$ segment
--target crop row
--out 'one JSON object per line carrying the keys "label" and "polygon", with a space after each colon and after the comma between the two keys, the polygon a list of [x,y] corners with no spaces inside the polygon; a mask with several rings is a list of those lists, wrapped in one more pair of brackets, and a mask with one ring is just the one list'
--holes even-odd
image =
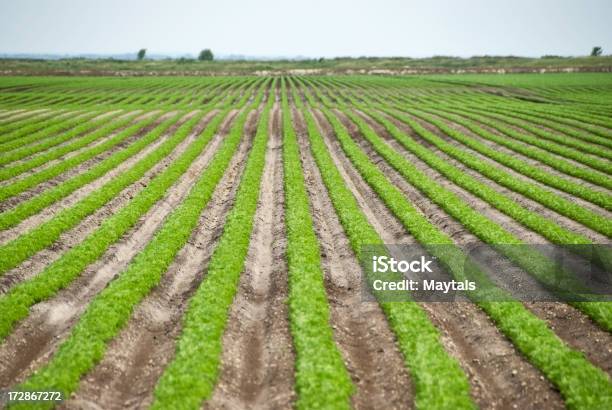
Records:
{"label": "crop row", "polygon": [[[114,119],[110,121],[106,118],[92,123],[86,123],[73,129],[69,134],[76,135],[82,134],[91,129],[99,128],[69,144],[47,151],[26,160],[5,167],[0,170],[0,180],[3,181],[17,176],[22,173],[42,165],[59,158],[71,152],[87,146],[101,137],[107,135],[116,129],[126,125],[134,119],[136,114],[125,115],[118,119]],[[26,150],[20,150],[19,156],[23,158],[39,151],[40,146],[35,147],[30,147]],[[6,157],[16,157],[7,153]],[[15,161],[20,158],[14,158]],[[108,125],[103,125],[108,122]]]}
{"label": "crop row", "polygon": [[[68,195],[86,184],[95,180],[142,150],[156,139],[156,134],[148,134],[119,152],[113,154],[85,172],[74,177],[19,204],[12,209],[0,214],[0,229],[6,229],[16,225],[23,220],[41,210],[45,207]],[[128,128],[101,144],[91,149],[33,175],[32,175],[5,187],[0,187],[0,198],[5,198],[16,195],[25,190],[62,173],[91,158],[121,143],[136,133],[155,122],[160,115],[159,113],[146,120]],[[117,123],[96,131],[98,137],[106,135],[118,126],[127,125],[122,122]]]}
{"label": "crop row", "polygon": [[[454,218],[459,221],[470,231],[486,243],[493,244],[524,244],[518,238],[496,223],[475,210],[453,193],[444,188],[434,180],[428,177],[398,152],[385,143],[365,122],[362,118],[349,111],[345,107],[343,111],[358,127],[361,133],[377,153],[383,157],[405,180],[415,187]],[[507,247],[501,247],[500,252],[535,277],[550,289],[555,290],[557,281],[562,277],[566,284],[565,293],[568,288],[578,293],[588,293],[580,282],[575,279],[571,273],[559,268],[551,261],[536,251],[530,251],[526,248]],[[612,329],[612,313],[609,309],[609,303],[573,303],[594,319],[603,327],[608,330]],[[459,172],[455,169],[454,177],[460,176]],[[408,139],[404,136],[404,142]]]}
{"label": "crop row", "polygon": [[[500,329],[529,360],[541,370],[557,387],[566,399],[566,404],[571,408],[584,408],[605,407],[612,396],[612,387],[606,374],[586,360],[584,356],[564,344],[548,327],[545,322],[537,318],[518,302],[478,302],[479,306],[494,320]],[[452,240],[421,215],[403,195],[372,162],[353,140],[338,119],[322,106],[323,112],[330,123],[345,154],[365,180],[375,191],[410,233],[428,249],[428,244],[453,244]],[[436,254],[457,281],[465,279],[464,267],[465,257],[455,252]],[[474,266],[472,276],[484,278],[484,274],[478,272]]]}
{"label": "crop row", "polygon": [[292,126],[285,86],[282,91],[283,125],[283,159],[285,202],[285,219],[288,242],[286,252],[289,286],[289,315],[296,357],[296,389],[298,396],[296,407],[301,409],[322,408],[348,408],[350,396],[354,388],[339,351],[334,342],[332,330],[329,324],[330,317],[321,264],[319,244],[315,232],[300,158],[299,147],[295,131]]}
{"label": "crop row", "polygon": [[[201,212],[210,200],[215,189],[240,142],[248,112],[243,111],[232,128],[229,135],[181,204],[166,218],[149,243],[134,258],[125,270],[119,274],[108,286],[95,297],[50,361],[18,388],[25,390],[35,390],[45,386],[50,389],[63,392],[67,396],[77,388],[81,376],[91,369],[103,356],[108,342],[113,338],[127,322],[134,308],[159,282],[181,248],[185,245],[197,223]],[[38,408],[50,408],[52,404],[42,402]]]}
{"label": "crop row", "polygon": [[[381,302],[381,306],[397,338],[398,345],[415,384],[415,401],[418,408],[474,408],[470,395],[469,381],[458,364],[445,350],[440,340],[439,332],[431,322],[422,308],[414,302],[399,303]],[[355,255],[362,260],[364,247],[383,244],[382,240],[360,209],[355,198],[346,185],[327,149],[323,139],[310,112],[302,106],[301,100],[294,89],[293,98],[305,118],[310,145],[310,148],[337,215],[346,233]]]}
{"label": "crop row", "polygon": [[[186,137],[186,133],[175,133],[156,149],[138,162],[124,173],[88,195],[71,207],[58,212],[53,218],[16,238],[0,247],[0,275],[56,241],[62,233],[75,226],[82,220],[94,212],[112,199],[126,187],[140,179],[146,172],[167,155]],[[151,141],[157,139],[182,117],[177,114],[161,124],[150,133]],[[193,125],[193,120],[185,124]]]}
{"label": "crop row", "polygon": [[[223,233],[210,259],[205,276],[198,289],[190,301],[183,319],[181,334],[177,341],[176,354],[160,378],[155,390],[155,398],[152,408],[199,408],[201,403],[211,395],[217,379],[222,349],[222,338],[230,309],[246,259],[258,201],[268,138],[269,114],[275,99],[268,95],[268,100],[260,118],[247,162],[234,201],[234,205],[227,218],[223,229]],[[237,128],[232,137],[236,140],[241,129]]]}

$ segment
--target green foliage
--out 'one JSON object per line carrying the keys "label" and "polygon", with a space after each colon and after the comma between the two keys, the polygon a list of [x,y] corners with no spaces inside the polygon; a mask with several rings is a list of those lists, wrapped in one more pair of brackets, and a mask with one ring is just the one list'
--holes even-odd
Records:
{"label": "green foliage", "polygon": [[[126,187],[139,179],[152,167],[171,152],[187,135],[175,134],[156,149],[138,162],[124,173],[88,195],[71,207],[58,212],[53,218],[16,238],[0,247],[0,276],[12,268],[44,248],[53,244],[63,232],[73,227],[83,219],[97,210],[113,198]],[[168,119],[148,134],[149,138],[141,140],[150,143],[158,138],[181,118],[178,114]]]}
{"label": "green foliage", "polygon": [[[416,388],[416,402],[418,408],[474,408],[470,395],[470,387],[466,376],[456,361],[445,350],[441,342],[439,333],[420,306],[412,301],[402,303],[382,303],[382,307],[396,336],[406,364],[409,369]],[[310,112],[302,106],[299,97],[294,89],[293,98],[305,117],[311,150],[335,210],[348,237],[352,248],[356,255],[361,259],[363,246],[383,244],[382,239],[366,219],[351,191],[347,188],[343,179],[335,165],[319,132]]]}
{"label": "green foliage", "polygon": [[[206,271],[206,275],[199,288],[191,299],[183,320],[182,332],[177,343],[176,354],[160,378],[156,387],[153,409],[182,408],[200,409],[202,402],[210,397],[217,380],[222,349],[222,338],[228,317],[230,307],[237,289],[248,251],[259,195],[261,177],[264,169],[266,148],[268,136],[269,113],[274,100],[270,97],[260,118],[250,154],[234,201],[234,205],[228,216],[219,242],[213,253]],[[245,111],[228,139],[233,145],[237,144],[243,132],[242,126],[247,116]],[[253,105],[254,108],[261,103],[259,98]]]}
{"label": "green foliage", "polygon": [[329,308],[323,278],[318,241],[314,230],[310,207],[300,160],[299,148],[291,120],[285,87],[282,91],[283,137],[283,159],[285,202],[286,209],[285,220],[288,240],[286,254],[289,279],[289,310],[290,322],[296,356],[296,389],[298,396],[296,407],[300,409],[326,408],[331,409],[348,409],[350,397],[354,388],[341,356],[334,342],[331,328],[329,324]]}
{"label": "green foliage", "polygon": [[[200,176],[185,199],[166,219],[152,239],[123,272],[95,297],[52,359],[41,369],[17,388],[27,390],[39,390],[44,388],[62,392],[68,397],[77,387],[81,376],[95,365],[102,357],[106,349],[106,345],[120,330],[128,320],[134,308],[159,282],[181,248],[185,245],[197,223],[200,214],[210,199],[216,186],[223,175],[239,143],[246,117],[243,113],[242,119],[233,126],[229,136],[206,169]],[[36,407],[49,408],[54,404],[40,401]]]}
{"label": "green foliage", "polygon": [[[568,407],[578,409],[605,408],[612,403],[612,384],[606,373],[591,364],[582,354],[571,349],[559,339],[544,321],[534,316],[519,302],[482,302],[478,304],[494,320],[500,329],[528,359],[538,367],[559,389],[565,398]],[[412,235],[428,249],[427,244],[453,244],[452,240],[426,219],[385,176],[351,138],[342,124],[327,109],[323,108],[324,113],[331,124],[344,152],[367,182]],[[454,278],[459,281],[465,279],[465,257],[456,252],[441,254],[435,254],[445,265]],[[471,277],[476,277],[485,284],[487,278],[472,265]],[[495,288],[482,286],[488,292],[494,292]]]}
{"label": "green foliage", "polygon": [[208,49],[204,49],[199,53],[198,60],[201,61],[213,61],[214,57],[214,56],[211,50],[207,48]]}
{"label": "green foliage", "polygon": [[147,49],[143,48],[144,49],[140,49],[137,54],[137,60],[141,61],[142,60],[144,59],[146,55]]}

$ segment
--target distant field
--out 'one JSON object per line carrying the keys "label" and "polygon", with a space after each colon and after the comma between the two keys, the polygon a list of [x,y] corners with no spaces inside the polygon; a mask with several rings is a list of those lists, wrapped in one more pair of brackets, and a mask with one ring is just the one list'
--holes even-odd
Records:
{"label": "distant field", "polygon": [[[432,244],[475,246],[485,244],[611,244],[612,232],[612,73],[386,76],[335,75],[168,77],[0,76],[0,389],[58,390],[67,397],[61,408],[209,408],[429,408],[612,409],[612,302],[543,302],[507,301],[464,301],[447,303],[362,301],[360,264],[365,244],[419,244],[442,262],[450,279],[462,280],[464,273],[456,254],[436,254]],[[476,267],[484,279],[504,274],[534,282],[548,293],[548,255],[520,257],[497,248],[488,256],[496,261],[496,271]],[[163,62],[107,62],[95,69],[106,72],[196,70],[222,71],[235,65]],[[88,70],[88,61],[40,62],[0,61],[0,70],[55,73]],[[314,63],[247,63],[236,71],[316,68],[349,69],[342,61]],[[554,65],[605,67],[612,57],[555,61]],[[365,60],[365,69],[399,69],[406,61],[385,60],[371,65]],[[518,64],[535,68],[546,67],[547,59]],[[477,66],[512,67],[511,59]],[[22,407],[51,408],[52,401]]]}
{"label": "distant field", "polygon": [[0,59],[0,75],[258,75],[279,74],[292,75],[315,74],[385,74],[490,73],[571,72],[612,72],[612,56],[586,57],[565,57],[551,56],[540,58],[530,58],[506,56],[488,56],[465,58],[440,56],[429,58],[349,58],[317,59],[297,61],[226,61],[202,62],[192,59],[180,59],[129,61],[106,59],[71,59],[49,60],[13,59]]}

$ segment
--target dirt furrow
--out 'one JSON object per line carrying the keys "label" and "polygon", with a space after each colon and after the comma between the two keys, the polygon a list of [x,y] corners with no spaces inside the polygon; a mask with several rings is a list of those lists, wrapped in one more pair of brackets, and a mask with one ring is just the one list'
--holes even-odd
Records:
{"label": "dirt furrow", "polygon": [[[0,386],[7,386],[23,379],[47,360],[70,330],[93,297],[100,291],[119,273],[125,269],[134,256],[144,248],[166,216],[181,202],[197,179],[198,176],[211,160],[220,145],[225,134],[222,132],[217,134],[201,154],[162,200],[153,206],[123,238],[108,249],[100,260],[87,267],[81,276],[65,289],[51,299],[33,306],[29,316],[20,323],[0,347],[0,359],[12,357],[12,360],[0,360]],[[230,123],[233,116],[229,116],[225,123]],[[198,128],[205,126],[201,123]],[[193,134],[198,135],[197,129]]]}
{"label": "dirt furrow", "polygon": [[[536,185],[553,192],[559,196],[594,212],[609,218],[612,217],[612,213],[590,202],[567,193],[563,191],[549,186],[523,175],[512,169],[498,162],[494,161],[474,150],[449,137],[436,127],[416,117],[411,117],[427,129],[454,146],[466,151],[494,167],[501,169],[519,180],[525,180]],[[416,140],[427,147],[431,147],[431,145],[420,137],[417,137]],[[469,136],[470,132],[463,133]]]}
{"label": "dirt furrow", "polygon": [[[479,406],[490,409],[518,407],[526,409],[553,408],[563,408],[563,403],[559,394],[540,372],[522,357],[482,310],[470,302],[420,303],[441,333],[441,340],[448,352],[456,358],[468,376],[471,384],[472,394]],[[401,224],[390,212],[376,194],[361,177],[343,153],[339,145],[335,140],[330,126],[320,113],[316,112],[316,116],[323,133],[327,146],[347,185],[355,195],[361,208],[385,243],[390,244],[414,244],[415,240],[405,230]],[[437,220],[443,224],[448,220]],[[464,231],[462,227],[457,233]]]}
{"label": "dirt furrow", "polygon": [[294,380],[294,355],[289,327],[286,300],[288,292],[287,285],[287,270],[284,255],[286,245],[283,206],[282,152],[280,130],[280,112],[276,104],[272,111],[265,167],[261,183],[261,190],[244,271],[241,277],[238,290],[231,308],[222,343],[223,349],[219,379],[211,398],[203,407],[207,409],[235,409],[290,408],[296,396],[293,390]]}
{"label": "dirt furrow", "polygon": [[331,325],[334,330],[334,338],[342,353],[357,389],[352,399],[353,406],[358,409],[382,408],[397,409],[411,408],[414,401],[411,382],[401,354],[395,343],[395,338],[380,307],[376,303],[363,301],[361,293],[361,268],[339,221],[310,151],[303,119],[298,115],[293,118],[297,126],[305,178],[310,198],[315,230],[321,246],[323,268],[325,275],[325,282],[331,310]]}
{"label": "dirt furrow", "polygon": [[[161,172],[183,152],[195,136],[191,135],[179,144],[169,155],[149,169],[142,178],[125,188],[115,197],[93,213],[85,218],[76,226],[61,234],[58,240],[50,246],[40,251],[18,266],[12,269],[0,278],[0,294],[4,292],[13,284],[34,276],[44,269],[44,267],[58,258],[67,250],[79,243],[111,215],[124,206],[148,184],[150,180]],[[165,138],[173,134],[179,126],[193,114],[188,114],[165,133]]]}
{"label": "dirt furrow", "polygon": [[[550,325],[564,341],[582,351],[598,365],[609,370],[612,357],[610,349],[602,349],[598,343],[593,343],[592,340],[608,341],[612,342],[612,336],[601,329],[585,315],[579,311],[563,303],[540,302],[544,300],[552,301],[554,297],[531,275],[499,255],[492,249],[481,248],[480,262],[483,269],[507,291],[514,294],[517,289],[529,288],[534,291],[534,298],[539,302],[527,303],[526,307],[531,310],[538,316],[547,321]],[[408,184],[399,173],[389,166],[372,148],[361,136],[355,125],[348,122],[346,118],[342,117],[343,122],[349,127],[354,138],[392,181],[424,214],[431,221],[447,233],[452,232],[452,237],[458,245],[468,247],[472,244],[483,244],[483,242],[470,233],[458,222],[448,215],[415,188]],[[576,332],[593,335],[593,339],[583,339],[581,343],[576,343]],[[566,253],[565,258],[571,258],[573,263],[581,263],[580,257]],[[472,198],[467,203],[474,208],[478,208],[479,202],[476,198]],[[569,316],[577,321],[563,320]],[[483,260],[482,257],[487,262],[482,265]]]}
{"label": "dirt furrow", "polygon": [[[170,112],[163,115],[152,123],[141,130],[110,149],[50,179],[40,183],[12,197],[5,200],[0,203],[0,211],[5,211],[37,195],[46,190],[54,187],[75,176],[85,172],[99,162],[100,162],[117,152],[127,147],[141,138],[157,126],[164,120],[170,117],[174,113]],[[44,165],[43,166],[29,170],[15,178],[5,181],[7,185],[11,184],[32,175],[37,173],[48,166]],[[160,138],[147,146],[143,151],[135,155],[141,154],[145,150],[150,151],[152,146],[158,146],[164,140]],[[154,114],[154,112],[149,112],[139,117],[136,121],[142,121]],[[111,138],[129,126],[126,126],[112,133]]]}
{"label": "dirt furrow", "polygon": [[[87,150],[104,143],[129,125],[123,127],[99,138],[85,146],[69,152],[58,158],[49,161],[41,165],[26,171],[5,181],[0,185],[7,185],[16,181],[23,179],[29,175],[39,172],[43,170],[75,156]],[[133,111],[129,112],[125,112],[106,123],[100,125],[56,146],[49,148],[52,150],[71,143],[78,139],[89,135],[96,132],[103,127],[122,120],[131,115],[137,114],[141,111]],[[48,150],[46,150],[15,161],[10,163],[10,166],[27,162],[39,155],[46,154]],[[118,112],[117,110],[106,113],[106,115],[97,117],[90,121],[94,121]],[[131,124],[138,118],[143,119],[147,117],[142,115],[133,120]]]}
{"label": "dirt furrow", "polygon": [[[432,114],[432,116],[465,135],[496,151],[509,155],[522,161],[532,166],[556,176],[582,185],[596,191],[603,192],[610,192],[605,188],[597,185],[583,179],[566,174],[544,163],[514,151],[502,145],[484,138],[474,132],[459,124],[437,115]],[[499,131],[476,121],[472,121],[478,126],[495,135],[512,141],[512,139]],[[568,162],[578,168],[588,169],[585,165],[567,158],[557,155],[552,152],[547,152],[551,155],[556,157],[560,160]],[[529,144],[516,140],[512,142],[527,148],[533,147]],[[606,174],[600,173],[602,176]]]}
{"label": "dirt furrow", "polygon": [[[153,390],[164,368],[174,355],[175,343],[180,334],[182,319],[189,300],[201,282],[205,267],[223,230],[225,219],[232,205],[242,170],[249,151],[258,115],[250,115],[246,128],[246,135],[199,220],[198,225],[185,247],[181,250],[160,283],[135,310],[127,325],[110,344],[102,360],[82,381],[79,389],[71,400],[65,403],[63,408],[76,409],[90,408],[94,405],[104,408],[146,408],[151,403]],[[188,174],[194,183],[201,172],[191,169]]]}
{"label": "dirt furrow", "polygon": [[[559,225],[567,229],[584,235],[595,243],[607,243],[608,239],[606,236],[594,231],[587,227],[567,217],[563,216],[533,200],[507,188],[500,185],[495,182],[484,177],[479,173],[453,158],[444,153],[430,144],[423,140],[406,125],[390,117],[386,117],[392,122],[402,131],[427,148],[442,159],[495,190],[509,197],[520,205],[549,219],[555,220]],[[528,180],[525,177],[509,169],[504,170],[519,180]],[[430,131],[435,132],[434,128],[430,127]],[[530,179],[529,182],[537,183]]]}

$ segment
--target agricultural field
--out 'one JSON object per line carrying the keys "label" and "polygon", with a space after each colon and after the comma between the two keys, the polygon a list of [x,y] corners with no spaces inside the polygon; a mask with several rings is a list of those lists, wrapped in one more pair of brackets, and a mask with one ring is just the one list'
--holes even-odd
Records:
{"label": "agricultural field", "polygon": [[[517,253],[502,245],[610,245],[612,236],[612,73],[396,76],[42,77],[0,77],[0,391],[58,391],[64,401],[4,402],[9,408],[111,409],[135,408],[172,409],[411,409],[612,409],[612,303],[609,298],[526,300],[496,286],[490,278],[506,275],[550,293],[550,275],[556,269],[543,252]],[[393,244],[420,246],[439,260],[449,278],[465,280],[462,250],[489,244],[495,269],[473,267],[491,300],[469,292],[452,302],[388,301],[380,293],[365,301],[362,265],[369,247]],[[611,253],[603,253],[600,263],[610,279]],[[453,252],[440,252],[438,246],[457,246]]]}

